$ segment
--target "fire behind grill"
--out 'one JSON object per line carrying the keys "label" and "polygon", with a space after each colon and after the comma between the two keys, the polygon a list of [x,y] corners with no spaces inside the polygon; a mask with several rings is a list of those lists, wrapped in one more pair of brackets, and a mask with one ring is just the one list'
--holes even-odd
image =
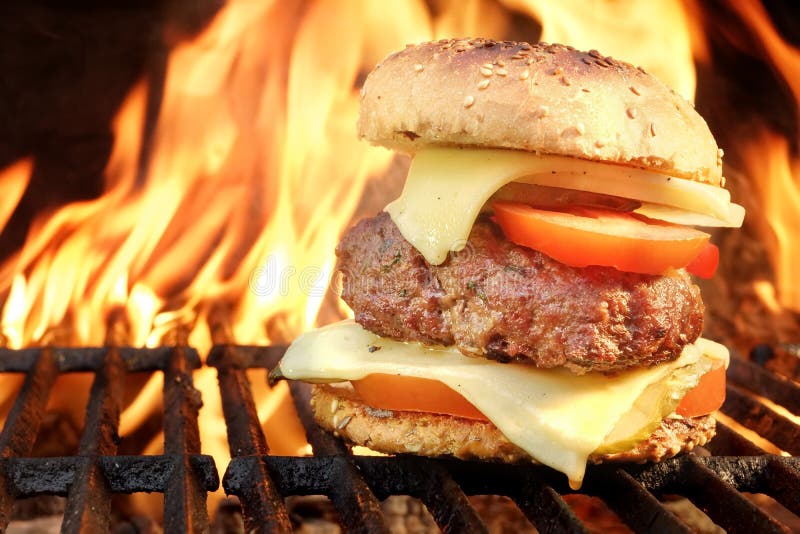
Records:
{"label": "fire behind grill", "polygon": [[[68,496],[62,531],[107,531],[110,525],[110,497],[112,493],[163,492],[165,532],[209,529],[205,495],[220,485],[214,460],[200,453],[197,413],[202,400],[192,385],[191,371],[201,365],[196,351],[185,347],[164,347],[153,349],[109,348],[0,350],[0,373],[26,373],[26,380],[0,435],[0,533],[7,527],[14,499],[45,494]],[[587,528],[561,496],[571,492],[561,475],[543,466],[514,466],[410,457],[354,457],[343,443],[314,426],[308,402],[309,387],[295,382],[289,385],[315,455],[311,457],[271,456],[257,416],[245,369],[275,367],[284,347],[214,346],[208,361],[218,372],[232,460],[223,478],[224,491],[239,498],[247,532],[281,532],[293,529],[284,500],[289,495],[328,495],[347,531],[388,532],[379,502],[392,495],[408,495],[422,500],[441,529],[448,532],[481,532],[487,529],[466,495],[502,495],[510,497],[540,531],[587,532]],[[717,436],[707,447],[712,456],[686,455],[654,465],[609,465],[589,467],[582,492],[603,500],[636,532],[687,532],[691,530],[657,500],[662,495],[684,495],[729,532],[786,532],[787,528],[748,499],[742,492],[768,494],[792,512],[800,516],[800,427],[759,401],[753,394],[765,396],[795,413],[800,413],[800,386],[749,361],[733,359],[729,373],[728,399],[722,411],[794,456],[772,456],[720,422]],[[59,373],[94,371],[95,376],[77,456],[38,459],[29,456],[45,411],[48,393]],[[165,454],[154,456],[116,456],[122,392],[127,372],[164,372],[164,412]]]}

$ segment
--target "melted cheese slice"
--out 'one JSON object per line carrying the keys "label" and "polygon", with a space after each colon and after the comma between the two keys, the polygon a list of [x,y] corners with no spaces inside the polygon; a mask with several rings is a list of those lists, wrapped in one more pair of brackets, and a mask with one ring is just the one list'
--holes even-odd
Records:
{"label": "melted cheese slice", "polygon": [[703,340],[712,346],[707,351],[690,344],[678,360],[650,368],[634,370],[613,378],[597,374],[577,375],[562,369],[541,370],[529,365],[503,364],[481,358],[468,358],[452,347],[429,347],[414,343],[404,343],[380,337],[347,320],[303,334],[290,346],[280,364],[281,373],[287,378],[312,382],[331,382],[361,379],[372,373],[379,373],[433,379],[442,382],[465,397],[493,423],[508,439],[542,463],[565,473],[573,484],[581,484],[588,456],[597,449],[648,387],[686,366],[698,365],[698,376],[710,368],[710,363],[704,360],[702,352],[716,352],[718,358],[727,357],[727,350],[719,344]]}
{"label": "melted cheese slice", "polygon": [[675,212],[697,213],[705,216],[700,220],[719,226],[741,226],[745,209],[730,202],[730,193],[722,188],[640,169],[559,156],[546,156],[522,151],[486,149],[431,148],[418,152],[412,162],[403,192],[400,197],[388,205],[386,209],[404,237],[432,264],[442,264],[449,252],[463,249],[475,220],[487,200],[503,186],[513,181],[612,195],[665,206],[660,209],[648,206],[645,215],[663,218]]}

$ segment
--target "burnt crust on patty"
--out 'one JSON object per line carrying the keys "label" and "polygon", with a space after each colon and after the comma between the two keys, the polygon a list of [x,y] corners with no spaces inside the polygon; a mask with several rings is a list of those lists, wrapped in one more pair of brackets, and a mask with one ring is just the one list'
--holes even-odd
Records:
{"label": "burnt crust on patty", "polygon": [[664,277],[623,272],[610,267],[571,268],[541,253],[510,242],[495,223],[483,216],[476,221],[463,251],[451,254],[442,265],[431,265],[405,240],[387,213],[357,223],[347,232],[337,248],[338,268],[343,274],[342,298],[353,310],[357,322],[374,333],[399,340],[455,346],[464,354],[506,361],[530,362],[542,368],[565,367],[579,374],[589,371],[613,372],[677,359],[685,345],[694,342],[702,332],[704,308],[698,288],[683,269]]}
{"label": "burnt crust on patty", "polygon": [[[314,385],[311,402],[316,422],[323,428],[353,444],[365,446],[377,451],[392,454],[410,453],[432,457],[448,456],[466,460],[493,460],[506,463],[529,462],[533,459],[524,451],[512,443],[491,423],[431,413],[382,410],[372,408],[365,404],[352,389],[328,385]],[[706,444],[715,435],[715,420],[711,415],[691,418],[666,418],[650,437],[628,451],[612,454],[592,454],[588,460],[593,463],[614,462],[657,462]]]}

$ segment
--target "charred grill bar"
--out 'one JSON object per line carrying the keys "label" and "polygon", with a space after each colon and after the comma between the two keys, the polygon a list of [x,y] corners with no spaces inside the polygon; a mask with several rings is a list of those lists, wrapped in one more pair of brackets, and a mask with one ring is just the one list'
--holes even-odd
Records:
{"label": "charred grill bar", "polygon": [[[15,499],[45,494],[67,496],[63,532],[109,530],[111,514],[109,499],[114,493],[163,492],[167,532],[207,528],[206,493],[217,488],[220,481],[212,458],[201,454],[196,415],[202,399],[192,385],[192,371],[202,365],[196,352],[188,347],[63,349],[47,347],[20,350],[0,349],[0,373],[25,373],[26,379],[0,434],[0,532],[7,526]],[[257,414],[246,369],[272,369],[285,348],[215,345],[207,363],[217,368],[232,460],[222,481],[226,492],[240,498],[246,531],[273,532],[293,529],[284,499],[289,495],[328,495],[347,531],[388,532],[380,501],[392,495],[409,495],[423,501],[442,531],[484,531],[488,530],[467,495],[504,495],[512,498],[524,515],[542,531],[587,532],[586,527],[563,497],[571,493],[562,476],[543,466],[515,466],[410,457],[354,457],[342,442],[317,428],[311,417],[308,385],[294,382],[289,386],[315,454],[312,458],[272,456]],[[684,495],[729,532],[786,532],[786,527],[746,496],[750,493],[765,493],[796,515],[800,515],[800,459],[797,447],[798,424],[763,402],[762,396],[796,414],[800,411],[800,385],[749,360],[733,359],[729,372],[728,399],[721,411],[796,456],[772,456],[728,426],[718,422],[718,435],[706,448],[711,455],[687,455],[653,465],[606,465],[589,468],[582,493],[601,498],[633,531],[690,532],[689,528],[658,499],[666,495]],[[156,456],[116,456],[123,387],[129,373],[164,371],[164,410],[165,454]],[[87,371],[95,373],[78,454],[71,457],[42,458],[30,456],[54,382],[60,373]]]}
{"label": "charred grill bar", "polygon": [[[219,479],[213,459],[200,453],[197,413],[200,406],[199,392],[193,388],[191,371],[201,365],[196,351],[183,347],[162,347],[154,349],[114,348],[45,348],[18,350],[0,349],[0,373],[26,373],[26,379],[0,434],[0,531],[4,531],[10,519],[11,509],[15,499],[41,495],[60,495],[68,497],[62,532],[83,532],[108,531],[110,527],[110,496],[116,493],[159,492],[164,494],[165,530],[172,532],[207,529],[209,525],[205,495],[219,486]],[[165,454],[154,456],[116,456],[119,419],[126,373],[164,371],[164,412]],[[51,388],[59,373],[88,372],[95,373],[78,454],[72,457],[30,457],[43,416]]]}

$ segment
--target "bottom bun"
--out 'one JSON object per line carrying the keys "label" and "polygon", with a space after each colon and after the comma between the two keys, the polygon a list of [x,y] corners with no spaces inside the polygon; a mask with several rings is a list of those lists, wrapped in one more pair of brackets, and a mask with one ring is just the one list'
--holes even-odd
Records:
{"label": "bottom bun", "polygon": [[[466,460],[493,460],[511,463],[533,460],[530,455],[512,443],[492,423],[431,413],[375,409],[365,404],[351,388],[327,385],[315,385],[311,401],[317,423],[323,428],[356,445],[361,445],[380,452],[395,454],[409,453],[431,457],[448,456]],[[715,435],[715,420],[711,415],[692,418],[666,418],[649,438],[628,451],[611,454],[592,454],[588,460],[593,463],[610,462],[658,462],[707,443]]]}

